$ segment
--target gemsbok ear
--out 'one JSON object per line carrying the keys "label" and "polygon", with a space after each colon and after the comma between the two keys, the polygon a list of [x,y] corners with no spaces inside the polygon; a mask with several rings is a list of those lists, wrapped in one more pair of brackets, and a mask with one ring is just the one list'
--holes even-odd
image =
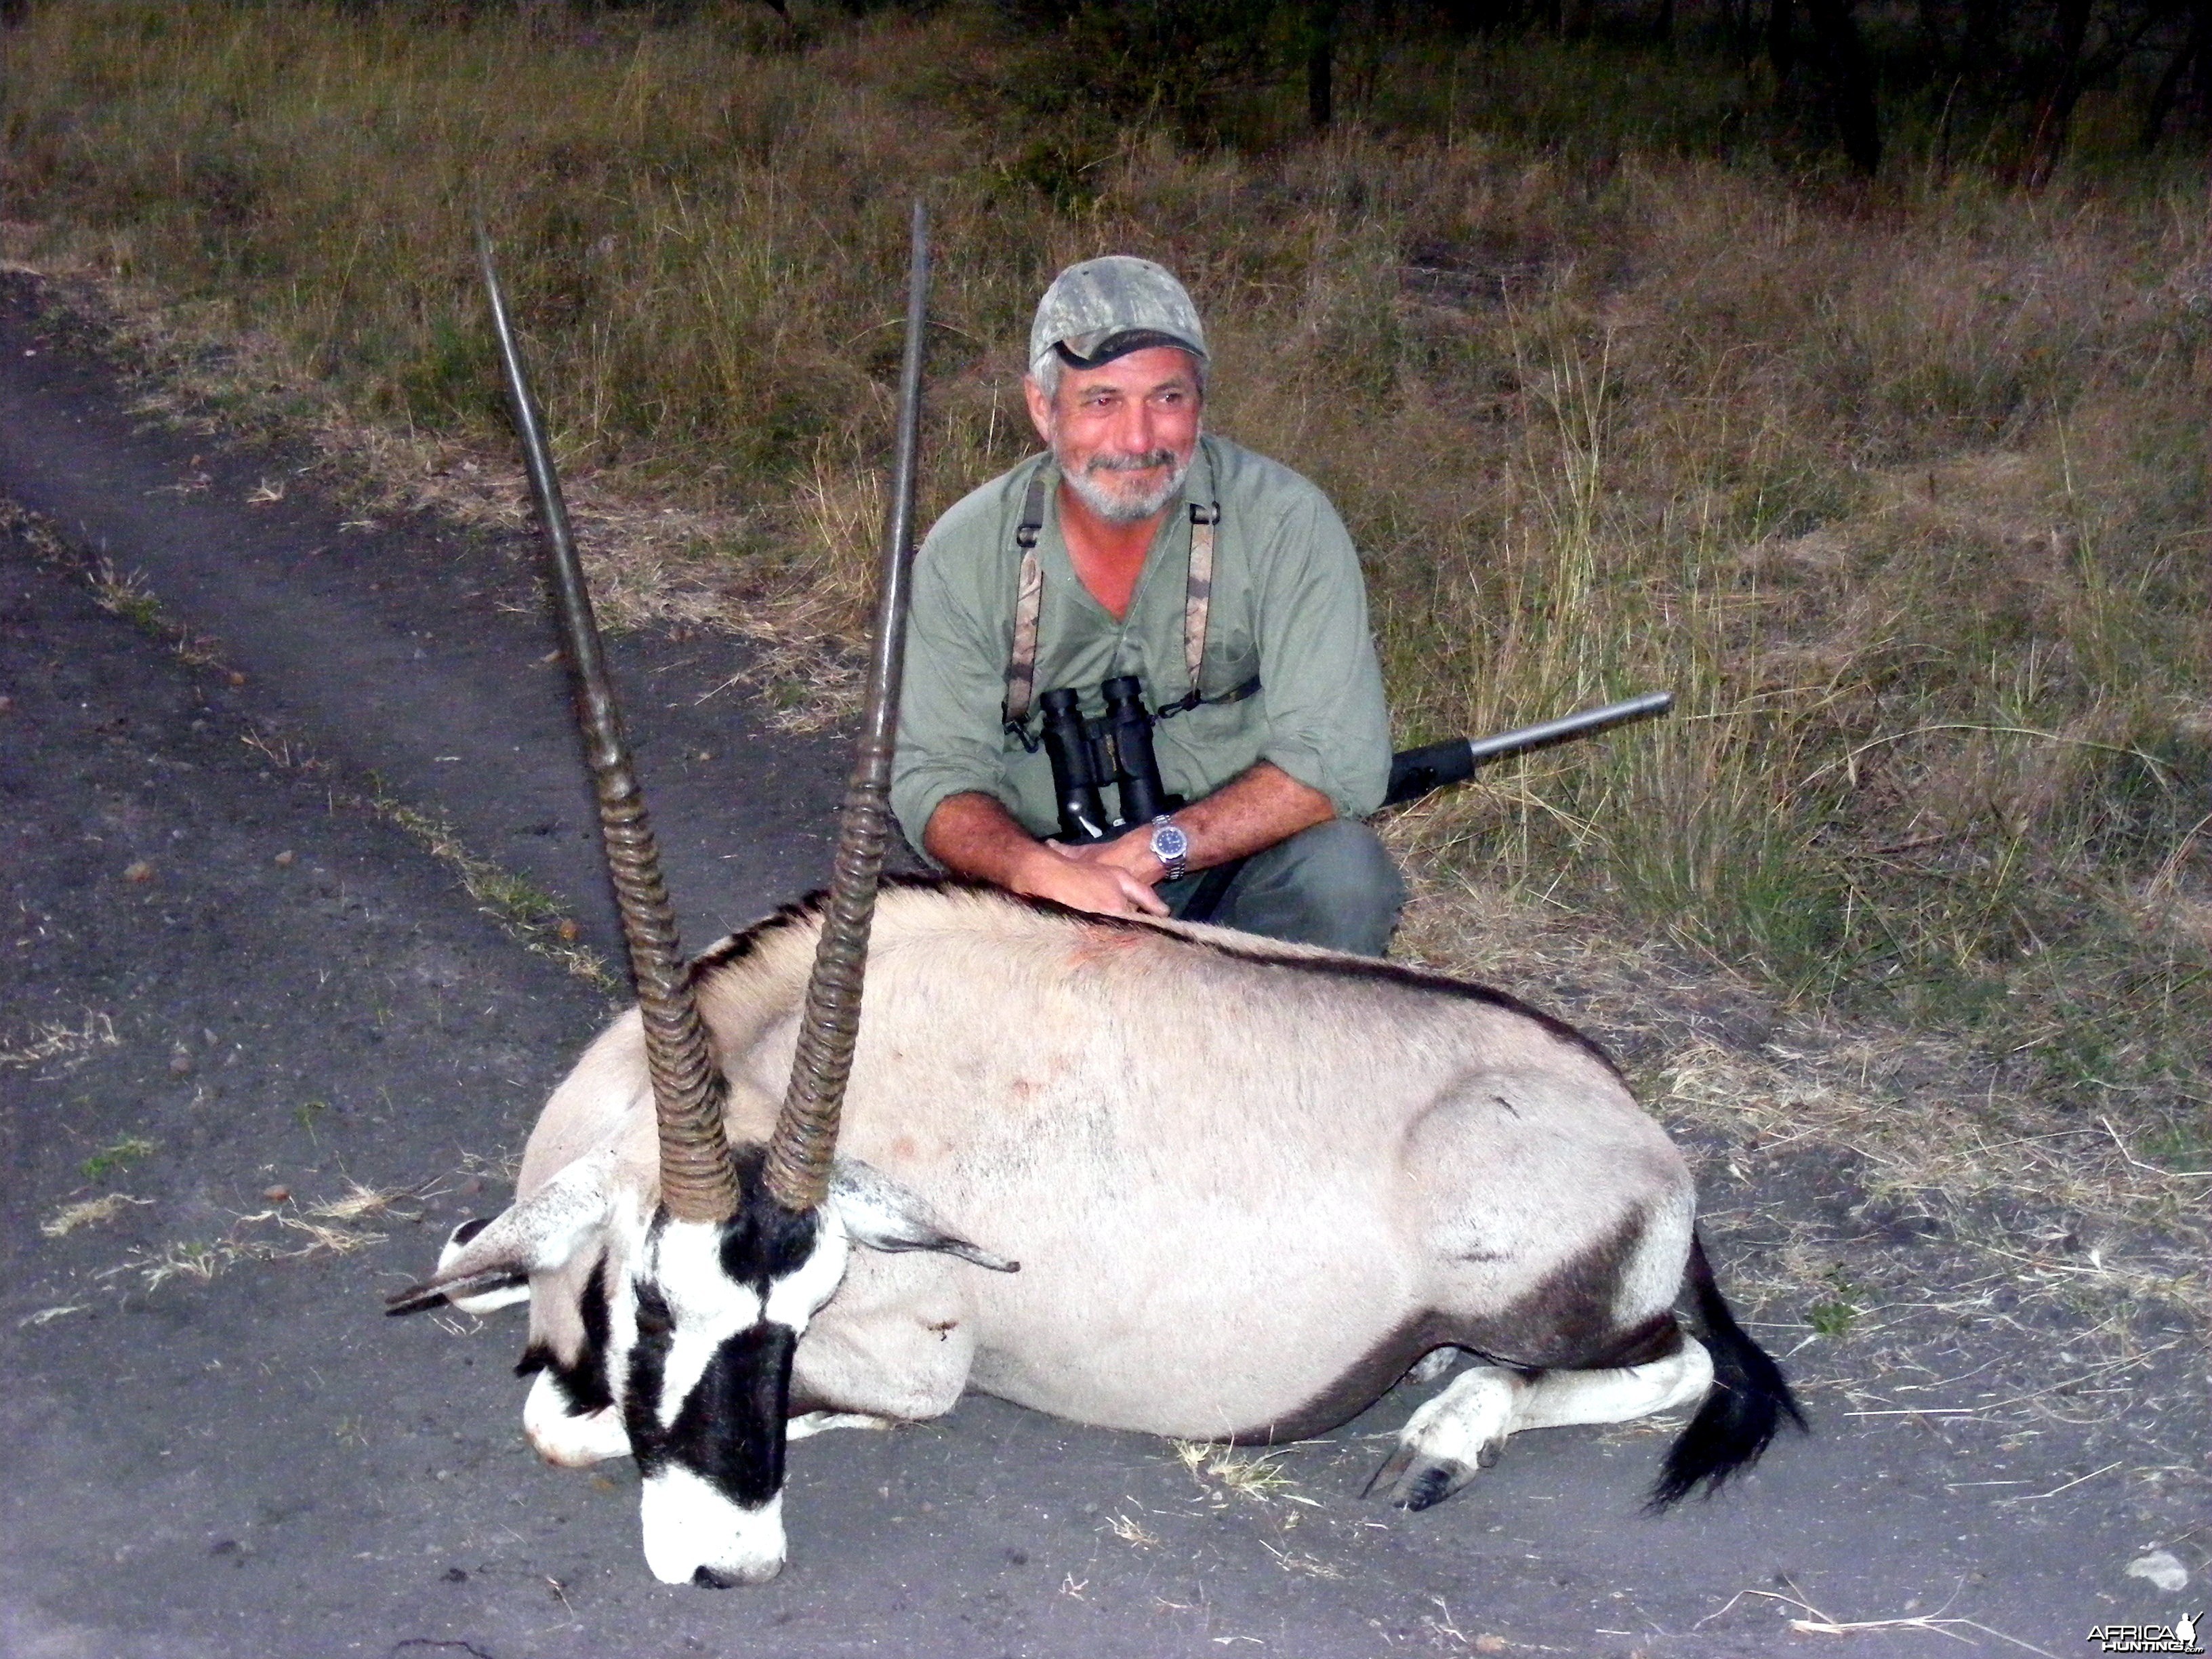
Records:
{"label": "gemsbok ear", "polygon": [[528,1199],[508,1208],[446,1255],[433,1278],[387,1297],[386,1314],[399,1316],[507,1289],[530,1273],[556,1269],[568,1261],[606,1216],[608,1161],[592,1157],[570,1165]]}
{"label": "gemsbok ear", "polygon": [[827,1200],[855,1243],[888,1253],[920,1250],[945,1253],[994,1272],[1018,1273],[1019,1263],[995,1255],[945,1230],[921,1198],[867,1164],[854,1158],[838,1158],[833,1166]]}

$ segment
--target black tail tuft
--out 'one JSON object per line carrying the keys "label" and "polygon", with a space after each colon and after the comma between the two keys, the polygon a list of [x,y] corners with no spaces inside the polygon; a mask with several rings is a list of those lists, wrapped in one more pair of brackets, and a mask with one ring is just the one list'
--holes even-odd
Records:
{"label": "black tail tuft", "polygon": [[1808,1426],[1775,1361],[1742,1330],[1720,1293],[1699,1237],[1694,1234],[1688,1267],[1695,1315],[1715,1364],[1714,1388],[1695,1416],[1674,1443],[1646,1507],[1662,1511],[1702,1486],[1706,1497],[1717,1491],[1731,1476],[1759,1461],[1785,1417],[1802,1431]]}

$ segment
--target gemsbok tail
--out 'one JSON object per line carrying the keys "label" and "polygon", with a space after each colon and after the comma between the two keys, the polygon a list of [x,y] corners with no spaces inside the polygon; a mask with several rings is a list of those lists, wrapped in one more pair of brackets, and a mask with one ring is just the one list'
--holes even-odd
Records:
{"label": "gemsbok tail", "polygon": [[1720,1292],[1698,1235],[1694,1232],[1687,1266],[1694,1315],[1714,1364],[1714,1386],[1692,1421],[1673,1443],[1647,1507],[1663,1510],[1702,1486],[1707,1497],[1760,1457],[1786,1417],[1802,1431],[1808,1426],[1777,1364],[1742,1329]]}

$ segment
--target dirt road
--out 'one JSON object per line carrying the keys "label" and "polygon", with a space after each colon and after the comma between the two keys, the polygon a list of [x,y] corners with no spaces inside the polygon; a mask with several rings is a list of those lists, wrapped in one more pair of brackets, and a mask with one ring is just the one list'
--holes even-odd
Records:
{"label": "dirt road", "polygon": [[[134,422],[116,374],[35,321],[27,283],[0,288],[0,490],[143,586],[171,622],[222,641],[219,664],[191,664],[165,642],[143,597],[106,589],[121,617],[19,533],[0,537],[0,862],[8,927],[0,976],[0,1150],[7,1172],[0,1319],[0,1652],[26,1659],[233,1659],[343,1654],[967,1656],[1924,1653],[2085,1653],[2091,1626],[2173,1621],[2203,1596],[2202,1355],[2169,1341],[2130,1399],[2166,1402],[2142,1414],[2100,1412],[2096,1376],[2034,1329],[1998,1320],[1930,1333],[1911,1410],[1853,1412],[1849,1346],[1814,1343],[1792,1359],[1817,1426],[1716,1502],[1655,1520],[1637,1509],[1663,1442],[1648,1429],[1532,1434],[1448,1505],[1410,1517],[1356,1496],[1415,1392],[1401,1389],[1343,1432],[1265,1461],[1189,1466],[1164,1443],[1073,1427],[977,1397],[937,1425],[805,1441],[791,1459],[791,1567],[770,1587],[719,1594],[655,1585],[639,1557],[633,1473],[548,1470],[520,1443],[518,1318],[383,1320],[377,1294],[420,1273],[453,1219],[503,1202],[502,1170],[547,1087],[610,1008],[605,994],[515,945],[413,837],[356,805],[370,777],[566,905],[590,942],[612,942],[563,703],[524,550],[418,521],[358,531],[275,455]],[[727,693],[725,646],[632,638],[616,652],[694,945],[818,881],[841,757],[835,744],[760,741]],[[1841,1250],[1854,1226],[1845,1184],[1802,1168],[1760,1178],[1764,1200],[1833,1206]],[[2158,1549],[2198,1576],[2172,1594],[2125,1569]],[[1796,1309],[1752,1310],[1778,1350],[1810,1337]],[[1721,1263],[1758,1247],[1753,1221],[1715,1218]],[[1792,1632],[1810,1607],[1873,1626],[1846,1636]],[[2066,1408],[2024,1416],[2009,1398],[2063,1390]]]}

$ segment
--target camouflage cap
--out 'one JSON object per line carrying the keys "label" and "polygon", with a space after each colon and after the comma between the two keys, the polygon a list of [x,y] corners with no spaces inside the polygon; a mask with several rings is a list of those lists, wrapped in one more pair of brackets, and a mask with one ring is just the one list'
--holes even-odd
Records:
{"label": "camouflage cap", "polygon": [[1062,270],[1042,297],[1032,325],[1029,358],[1032,369],[1056,347],[1079,367],[1092,367],[1149,345],[1174,345],[1203,358],[1207,355],[1202,326],[1189,294],[1171,273],[1156,263],[1131,256],[1112,255],[1080,262]]}

